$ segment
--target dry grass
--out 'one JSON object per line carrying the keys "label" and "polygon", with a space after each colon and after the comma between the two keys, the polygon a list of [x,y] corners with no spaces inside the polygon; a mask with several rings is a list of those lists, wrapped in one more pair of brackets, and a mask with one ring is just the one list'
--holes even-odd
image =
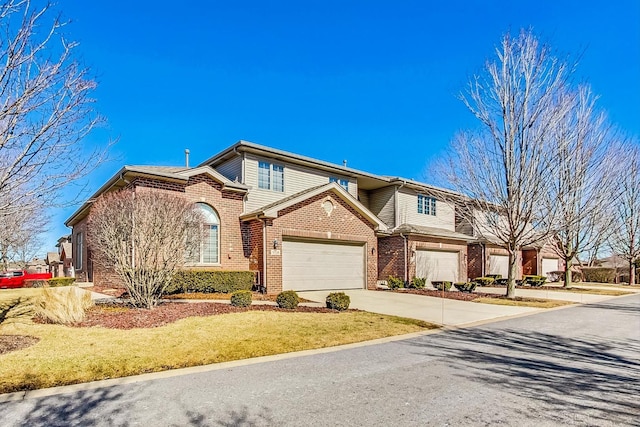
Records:
{"label": "dry grass", "polygon": [[475,299],[471,302],[490,304],[509,306],[534,307],[535,308],[551,308],[574,304],[573,302],[567,301],[522,297],[517,297],[514,299],[509,299],[503,296],[499,297],[483,297]]}
{"label": "dry grass", "polygon": [[0,324],[5,323],[7,324],[16,322],[25,323],[31,323],[31,319],[35,314],[35,309],[37,300],[42,294],[43,288],[22,288],[20,289],[4,289],[0,290]]}
{"label": "dry grass", "polygon": [[581,287],[585,287],[583,286],[589,287],[593,286],[602,287],[610,287],[626,289],[640,289],[640,285],[633,285],[633,286],[621,284],[602,283],[594,282],[576,282],[578,283],[574,283],[574,285],[578,285]]}
{"label": "dry grass", "polygon": [[613,289],[586,288],[579,287],[559,288],[546,287],[542,290],[547,291],[562,291],[576,293],[588,294],[608,296],[619,296],[633,294],[634,292],[625,291],[621,290]]}
{"label": "dry grass", "polygon": [[41,295],[37,298],[36,309],[36,313],[40,318],[49,323],[64,324],[70,324],[79,322],[84,318],[86,310],[94,305],[89,292],[74,286],[69,287],[51,288],[43,288]]}
{"label": "dry grass", "polygon": [[191,317],[159,328],[122,330],[99,328],[76,328],[59,325],[27,324],[13,324],[0,327],[0,333],[32,336],[41,339],[36,345],[0,356],[0,392],[7,392],[56,386],[165,370],[317,348],[321,348],[425,330],[436,326],[418,321],[363,312],[323,313],[294,313],[253,311],[208,317]]}

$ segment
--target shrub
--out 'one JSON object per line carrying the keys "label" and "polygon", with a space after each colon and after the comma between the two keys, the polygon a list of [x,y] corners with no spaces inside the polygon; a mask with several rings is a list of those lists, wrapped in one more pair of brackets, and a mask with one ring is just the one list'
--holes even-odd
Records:
{"label": "shrub", "polygon": [[387,286],[391,289],[403,288],[404,286],[404,281],[401,279],[397,277],[393,276],[389,276],[387,280]]}
{"label": "shrub", "polygon": [[232,306],[241,307],[247,307],[251,305],[252,301],[252,295],[251,291],[245,290],[240,290],[232,293],[230,301]]}
{"label": "shrub", "polygon": [[502,279],[502,275],[500,274],[487,274],[485,277],[491,278],[495,280],[500,279]]}
{"label": "shrub", "polygon": [[546,276],[526,275],[523,277],[522,284],[523,286],[530,285],[528,286],[537,287],[542,286],[546,281]]}
{"label": "shrub", "polygon": [[45,287],[41,295],[36,303],[36,313],[39,317],[48,322],[60,324],[69,324],[81,321],[84,317],[86,310],[94,305],[90,293],[77,287],[49,288]]}
{"label": "shrub", "polygon": [[350,297],[343,292],[338,292],[336,293],[331,293],[327,296],[326,301],[326,306],[330,309],[334,309],[339,311],[343,311],[348,309],[350,304]]}
{"label": "shrub", "polygon": [[586,282],[608,283],[614,283],[616,274],[616,268],[594,267],[583,267],[582,270],[583,275]]}
{"label": "shrub", "polygon": [[251,271],[228,271],[183,270],[176,272],[171,283],[167,288],[165,293],[170,294],[194,292],[211,293],[230,293],[241,290],[251,290],[255,281],[255,273]]}
{"label": "shrub", "polygon": [[[478,277],[472,280],[475,282],[480,286],[489,286],[493,284],[497,280],[493,277],[486,276],[482,277]],[[501,278],[498,279],[502,280]]]}
{"label": "shrub", "polygon": [[294,309],[298,306],[299,302],[299,298],[296,292],[292,290],[284,291],[279,294],[276,299],[276,304],[277,302],[278,307],[286,309]]}
{"label": "shrub", "polygon": [[425,287],[426,283],[426,278],[414,277],[411,281],[408,286],[408,288],[418,289],[422,289]]}
{"label": "shrub", "polygon": [[448,291],[450,290],[452,286],[452,282],[450,281],[432,281],[431,283],[434,288],[438,290],[443,290]]}
{"label": "shrub", "polygon": [[48,279],[48,284],[50,287],[54,287],[69,286],[73,285],[76,279],[72,277],[53,277],[55,278]]}
{"label": "shrub", "polygon": [[462,292],[466,292],[470,293],[474,291],[475,290],[477,286],[477,282],[462,282],[454,283],[454,287],[458,290]]}
{"label": "shrub", "polygon": [[508,279],[506,278],[501,278],[494,281],[494,283],[498,285],[504,286],[508,285]]}

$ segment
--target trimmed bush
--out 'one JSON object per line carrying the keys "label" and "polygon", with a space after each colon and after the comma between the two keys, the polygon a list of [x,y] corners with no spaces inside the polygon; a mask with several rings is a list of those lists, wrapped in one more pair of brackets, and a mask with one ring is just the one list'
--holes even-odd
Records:
{"label": "trimmed bush", "polygon": [[477,286],[477,282],[457,282],[459,283],[454,283],[454,287],[459,291],[462,292],[466,292],[470,293],[474,291],[475,290]]}
{"label": "trimmed bush", "polygon": [[473,278],[473,282],[477,283],[477,285],[482,286],[489,286],[493,285],[496,280],[494,277],[485,276],[483,277],[478,277],[474,279]]}
{"label": "trimmed bush", "polygon": [[485,277],[491,278],[495,280],[502,279],[502,275],[500,274],[487,274]]}
{"label": "trimmed bush", "polygon": [[230,300],[231,306],[242,307],[246,307],[251,305],[252,301],[252,295],[251,291],[244,290],[234,292],[231,296]]}
{"label": "trimmed bush", "polygon": [[53,277],[55,278],[48,279],[48,286],[53,287],[70,286],[74,284],[76,279],[72,277]]}
{"label": "trimmed bush", "polygon": [[508,279],[506,278],[501,278],[494,281],[494,284],[503,286],[507,286],[508,284]]}
{"label": "trimmed bush", "polygon": [[523,277],[522,284],[524,286],[539,287],[543,285],[546,281],[546,276],[526,275]]}
{"label": "trimmed bush", "polygon": [[426,278],[414,277],[411,281],[408,286],[408,288],[417,289],[421,289],[425,288],[426,282]]}
{"label": "trimmed bush", "polygon": [[350,304],[350,297],[343,292],[337,292],[335,293],[331,293],[327,296],[326,301],[326,306],[330,309],[334,309],[339,311],[343,311],[348,309]]}
{"label": "trimmed bush", "polygon": [[294,309],[298,306],[299,302],[299,298],[296,292],[292,290],[284,291],[277,295],[276,302],[278,307],[286,309]]}
{"label": "trimmed bush", "polygon": [[616,268],[594,267],[583,267],[582,270],[583,275],[586,282],[608,283],[614,283],[616,275]]}
{"label": "trimmed bush", "polygon": [[404,287],[404,281],[401,279],[397,277],[393,276],[389,276],[387,280],[387,286],[391,289],[405,288]]}
{"label": "trimmed bush", "polygon": [[231,293],[241,290],[251,290],[255,281],[255,273],[251,271],[227,271],[184,270],[176,272],[171,283],[165,291],[166,294],[189,293],[195,292],[210,293]]}
{"label": "trimmed bush", "polygon": [[448,291],[450,290],[452,286],[452,282],[450,281],[432,281],[431,283],[434,288],[438,290],[443,290]]}

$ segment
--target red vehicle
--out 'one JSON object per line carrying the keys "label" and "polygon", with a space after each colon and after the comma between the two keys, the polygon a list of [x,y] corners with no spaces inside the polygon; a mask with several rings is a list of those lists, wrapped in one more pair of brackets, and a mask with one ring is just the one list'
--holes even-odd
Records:
{"label": "red vehicle", "polygon": [[25,287],[25,280],[46,280],[52,278],[52,273],[29,273],[24,270],[15,270],[13,271],[0,272],[0,288],[16,288]]}

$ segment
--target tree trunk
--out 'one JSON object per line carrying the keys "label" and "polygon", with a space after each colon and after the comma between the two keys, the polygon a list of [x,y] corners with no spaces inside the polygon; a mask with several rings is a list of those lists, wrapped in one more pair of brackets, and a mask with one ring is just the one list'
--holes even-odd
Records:
{"label": "tree trunk", "polygon": [[506,297],[512,299],[516,298],[515,297],[516,276],[517,272],[517,257],[515,252],[509,251],[509,263],[508,280]]}
{"label": "tree trunk", "polygon": [[635,285],[635,281],[636,267],[634,262],[631,262],[630,264],[629,275],[629,284],[630,286],[634,286]]}
{"label": "tree trunk", "polygon": [[570,259],[565,261],[565,265],[564,284],[564,288],[570,288],[572,284],[572,273],[571,269],[572,265],[572,259]]}

